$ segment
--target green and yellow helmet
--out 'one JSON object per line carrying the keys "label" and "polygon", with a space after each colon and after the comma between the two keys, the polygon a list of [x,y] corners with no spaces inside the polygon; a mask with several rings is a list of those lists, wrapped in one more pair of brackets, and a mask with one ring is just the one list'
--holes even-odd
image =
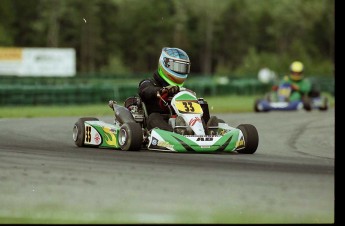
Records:
{"label": "green and yellow helmet", "polygon": [[158,73],[168,84],[181,87],[188,76],[188,75],[190,71],[190,61],[188,55],[182,50],[178,48],[163,47],[159,60],[158,65]]}
{"label": "green and yellow helmet", "polygon": [[304,66],[303,65],[300,61],[294,61],[290,66],[290,79],[294,81],[298,81],[302,79],[303,77]]}

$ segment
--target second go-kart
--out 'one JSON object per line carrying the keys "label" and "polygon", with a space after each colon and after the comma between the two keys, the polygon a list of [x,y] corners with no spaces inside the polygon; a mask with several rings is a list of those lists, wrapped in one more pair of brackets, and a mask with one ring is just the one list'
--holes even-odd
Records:
{"label": "second go-kart", "polygon": [[138,97],[128,97],[123,106],[113,101],[112,105],[115,115],[114,123],[107,123],[91,117],[80,118],[75,124],[73,128],[73,140],[78,147],[92,147],[109,148],[130,151],[138,151],[142,149],[173,152],[196,152],[200,153],[219,152],[234,152],[246,154],[252,154],[256,152],[258,146],[259,138],[256,127],[250,124],[241,124],[235,128],[221,120],[209,115],[207,102],[202,98],[197,98],[194,92],[183,87],[180,92],[166,100],[157,94],[170,110],[170,114],[167,115],[168,121],[173,128],[173,132],[155,128],[148,130],[146,125],[148,117],[145,103]]}
{"label": "second go-kart", "polygon": [[322,97],[318,92],[314,91],[309,93],[308,95],[304,96],[299,100],[290,100],[290,96],[292,92],[296,92],[293,87],[290,83],[283,83],[278,86],[276,91],[273,91],[265,95],[265,97],[261,99],[256,99],[254,105],[254,111],[257,112],[282,111],[290,111],[303,110],[310,111],[313,109],[318,109],[322,111],[327,110],[329,105],[327,97]]}

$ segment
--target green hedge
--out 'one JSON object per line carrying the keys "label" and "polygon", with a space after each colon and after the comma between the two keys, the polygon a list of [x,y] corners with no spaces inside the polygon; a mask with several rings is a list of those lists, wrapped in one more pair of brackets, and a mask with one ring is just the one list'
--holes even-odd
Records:
{"label": "green hedge", "polygon": [[114,90],[114,87],[106,85],[102,86],[73,86],[69,85],[61,86],[45,86],[38,85],[34,86],[5,86],[7,87],[0,86],[0,105],[53,105],[78,104],[83,104],[107,102],[111,99],[114,98],[116,93],[122,94],[120,99],[124,99],[123,95],[133,95],[136,91],[136,86],[117,86]]}
{"label": "green hedge", "polygon": [[[0,77],[0,105],[54,105],[104,103],[111,99],[118,101],[124,101],[127,97],[132,96],[137,94],[137,90],[139,79],[133,80],[100,79],[94,78],[85,79],[75,78],[53,78],[49,77],[45,78],[10,77]],[[256,79],[249,78],[245,79],[229,79],[224,82],[220,82],[216,78],[208,77],[203,77],[197,78],[193,77],[186,83],[186,87],[195,91],[199,97],[221,95],[260,95],[270,90],[271,84],[263,84]],[[322,91],[330,93],[334,95],[334,79],[327,79],[315,78],[311,80]]]}

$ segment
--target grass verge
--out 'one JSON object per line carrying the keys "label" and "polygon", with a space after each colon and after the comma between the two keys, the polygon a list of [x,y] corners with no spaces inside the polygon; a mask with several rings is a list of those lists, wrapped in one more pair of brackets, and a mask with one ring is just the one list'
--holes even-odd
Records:
{"label": "grass verge", "polygon": [[[103,104],[75,105],[58,105],[36,106],[2,106],[0,109],[0,118],[23,118],[46,117],[54,117],[77,116],[108,116],[113,115],[112,110],[108,107],[107,102]],[[203,97],[208,103],[210,112],[215,113],[230,113],[249,112],[253,112],[253,108],[254,102],[256,98],[260,98],[262,96],[236,96],[233,95],[229,96],[223,96]],[[325,93],[324,96],[327,96],[330,102],[330,107],[334,107],[335,103],[335,99],[332,95]]]}

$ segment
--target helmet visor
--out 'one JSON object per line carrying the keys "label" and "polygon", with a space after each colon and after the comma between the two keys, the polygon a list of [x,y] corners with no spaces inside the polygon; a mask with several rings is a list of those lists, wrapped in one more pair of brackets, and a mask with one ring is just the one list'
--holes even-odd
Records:
{"label": "helmet visor", "polygon": [[165,57],[163,60],[164,64],[164,66],[177,73],[182,74],[188,74],[190,71],[190,63],[188,62],[179,60],[171,59]]}

